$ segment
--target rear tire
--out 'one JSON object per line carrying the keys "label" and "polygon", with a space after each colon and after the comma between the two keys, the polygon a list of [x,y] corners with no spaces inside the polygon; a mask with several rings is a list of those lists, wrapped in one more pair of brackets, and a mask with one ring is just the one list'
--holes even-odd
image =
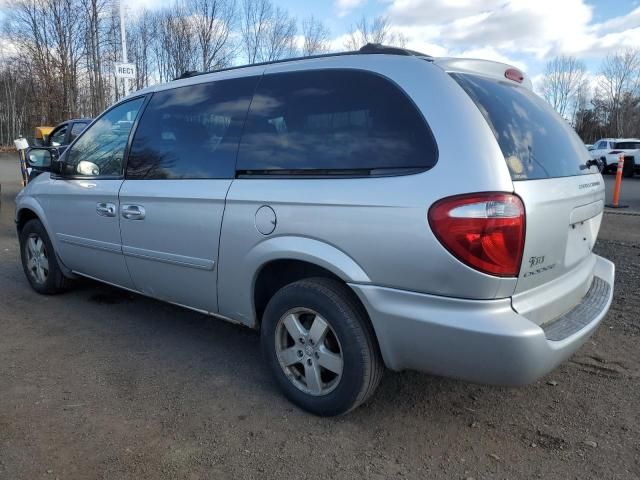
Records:
{"label": "rear tire", "polygon": [[630,178],[634,176],[635,164],[634,158],[630,157],[626,157],[624,162],[623,171],[623,177],[628,178]]}
{"label": "rear tire", "polygon": [[37,219],[32,219],[27,222],[22,229],[19,236],[22,263],[25,274],[32,288],[38,293],[48,295],[59,293],[65,289],[66,279],[59,266],[53,246],[43,224]]}
{"label": "rear tire", "polygon": [[306,410],[319,416],[333,416],[346,413],[364,402],[373,394],[381,379],[384,368],[371,326],[364,310],[346,286],[338,281],[326,278],[311,278],[292,283],[279,290],[270,300],[263,315],[261,335],[261,344],[266,361],[283,393],[293,403]]}

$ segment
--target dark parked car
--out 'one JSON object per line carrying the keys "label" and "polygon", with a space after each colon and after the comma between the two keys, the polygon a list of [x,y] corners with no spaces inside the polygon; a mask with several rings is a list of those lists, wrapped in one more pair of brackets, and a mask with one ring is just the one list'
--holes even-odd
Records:
{"label": "dark parked car", "polygon": [[59,124],[54,129],[49,135],[44,146],[58,147],[59,153],[62,153],[66,148],[90,123],[93,119],[84,118],[80,119],[72,119]]}
{"label": "dark parked car", "polygon": [[[55,148],[57,156],[61,155],[72,142],[91,123],[92,119],[88,118],[81,118],[79,119],[73,119],[63,122],[56,126],[40,145],[36,144],[36,147],[50,147]],[[31,170],[29,173],[29,181],[36,177],[40,172],[36,170]]]}

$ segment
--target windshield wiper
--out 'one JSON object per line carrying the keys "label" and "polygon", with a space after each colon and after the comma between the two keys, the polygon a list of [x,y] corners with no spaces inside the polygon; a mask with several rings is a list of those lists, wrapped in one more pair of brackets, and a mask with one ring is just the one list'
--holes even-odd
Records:
{"label": "windshield wiper", "polygon": [[593,166],[597,167],[600,171],[602,167],[600,160],[594,159],[589,159],[585,164],[581,164],[579,168],[582,170],[587,169],[588,169]]}

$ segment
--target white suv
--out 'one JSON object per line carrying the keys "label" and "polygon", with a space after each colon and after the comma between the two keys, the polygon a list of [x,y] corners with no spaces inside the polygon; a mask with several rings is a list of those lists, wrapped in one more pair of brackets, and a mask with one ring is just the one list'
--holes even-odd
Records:
{"label": "white suv", "polygon": [[603,161],[603,173],[614,172],[617,167],[619,156],[623,152],[625,156],[624,175],[630,177],[640,169],[640,139],[630,138],[606,138],[598,141],[590,148],[590,152],[592,159]]}

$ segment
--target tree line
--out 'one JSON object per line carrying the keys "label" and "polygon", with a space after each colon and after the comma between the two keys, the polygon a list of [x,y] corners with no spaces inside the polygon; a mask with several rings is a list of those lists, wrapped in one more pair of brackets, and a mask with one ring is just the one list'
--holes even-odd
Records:
{"label": "tree line", "polygon": [[[122,60],[119,0],[8,0],[3,31],[3,45],[0,49],[0,145],[9,145],[20,135],[30,136],[37,125],[53,125],[67,119],[81,117],[95,117],[109,105],[126,95],[124,83],[115,78],[114,63]],[[128,62],[136,64],[136,78],[132,80],[132,88],[137,90],[153,84],[169,81],[187,72],[216,70],[237,64],[271,61],[287,57],[329,53],[331,33],[324,23],[312,15],[300,21],[270,0],[177,0],[158,9],[128,12],[125,19]],[[344,48],[355,49],[371,41],[402,46],[407,42],[403,36],[392,33],[386,17],[363,18],[352,27]]]}
{"label": "tree line", "polygon": [[609,55],[603,60],[594,78],[590,76],[584,63],[573,56],[561,56],[553,58],[547,63],[540,86],[541,94],[575,129],[585,143],[592,143],[603,137],[619,138],[624,137],[640,138],[640,49],[627,49]]}
{"label": "tree line", "polygon": [[[122,61],[119,0],[8,0],[0,50],[0,145],[9,145],[20,135],[30,136],[37,125],[53,125],[69,118],[94,117],[125,94],[124,83],[115,79],[114,63]],[[332,34],[324,23],[312,15],[300,20],[269,0],[177,0],[158,9],[128,12],[125,20],[128,61],[136,65],[137,76],[132,81],[132,88],[137,90],[155,83],[170,81],[188,71],[211,71],[237,64],[270,61],[292,56],[305,56],[330,52]],[[573,126],[586,143],[601,137],[640,136],[640,50],[627,50],[607,55],[595,77],[590,76],[583,62],[574,57],[561,56],[549,60],[539,88],[543,97]],[[405,36],[393,31],[387,17],[363,18],[351,27],[342,46],[346,50],[355,50],[369,42],[406,46]]]}

